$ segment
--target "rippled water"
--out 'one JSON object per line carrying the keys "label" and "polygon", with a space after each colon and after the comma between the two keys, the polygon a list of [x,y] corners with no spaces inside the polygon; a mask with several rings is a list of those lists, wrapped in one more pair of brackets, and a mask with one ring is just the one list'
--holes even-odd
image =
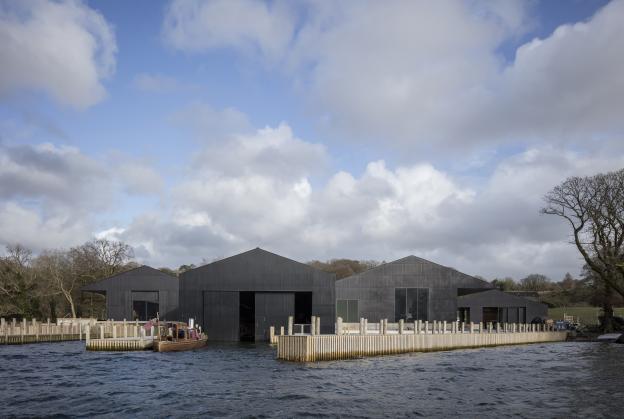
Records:
{"label": "rippled water", "polygon": [[128,417],[283,417],[306,416],[379,417],[448,417],[458,415],[465,417],[622,417],[624,413],[624,345],[597,343],[571,343],[543,344],[431,353],[420,353],[321,363],[297,364],[274,360],[274,349],[266,345],[215,345],[194,352],[174,353],[133,352],[125,353],[85,352],[83,342],[58,343],[0,347],[0,416],[23,415],[35,416],[48,415]]}

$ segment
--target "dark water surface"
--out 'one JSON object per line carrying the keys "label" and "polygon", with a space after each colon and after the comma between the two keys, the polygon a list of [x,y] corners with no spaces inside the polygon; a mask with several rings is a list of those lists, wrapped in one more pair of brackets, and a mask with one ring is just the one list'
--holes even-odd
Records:
{"label": "dark water surface", "polygon": [[0,416],[41,416],[48,415],[124,417],[325,417],[503,417],[512,416],[532,418],[557,417],[624,417],[624,345],[596,343],[556,343],[430,353],[420,353],[353,360],[303,364],[275,361],[275,350],[266,345],[215,345],[194,352],[172,353],[135,352],[121,353],[85,352],[83,341],[17,346],[0,346]]}

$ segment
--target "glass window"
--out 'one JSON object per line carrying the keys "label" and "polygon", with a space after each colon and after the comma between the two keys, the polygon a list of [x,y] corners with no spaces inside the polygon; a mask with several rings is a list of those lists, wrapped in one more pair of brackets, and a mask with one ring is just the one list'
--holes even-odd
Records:
{"label": "glass window", "polygon": [[406,321],[423,320],[428,320],[428,302],[429,288],[395,288],[395,321],[402,319]]}
{"label": "glass window", "polygon": [[405,318],[406,308],[406,288],[395,288],[395,321]]}
{"label": "glass window", "polygon": [[131,291],[132,299],[133,318],[142,321],[151,320],[149,319],[155,318],[159,310],[159,295],[158,291]]}
{"label": "glass window", "polygon": [[337,300],[336,312],[336,316],[342,318],[343,322],[350,323],[355,323],[359,322],[358,300]]}

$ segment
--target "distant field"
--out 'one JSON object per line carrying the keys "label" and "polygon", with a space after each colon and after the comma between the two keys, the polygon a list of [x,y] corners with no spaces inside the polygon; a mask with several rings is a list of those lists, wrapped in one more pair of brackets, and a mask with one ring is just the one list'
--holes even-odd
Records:
{"label": "distant field", "polygon": [[[559,320],[563,319],[564,314],[580,318],[580,323],[589,325],[598,324],[598,317],[601,313],[601,308],[597,307],[560,307],[556,308],[549,308],[548,315],[551,319]],[[616,316],[624,317],[624,308],[615,308],[614,311]]]}

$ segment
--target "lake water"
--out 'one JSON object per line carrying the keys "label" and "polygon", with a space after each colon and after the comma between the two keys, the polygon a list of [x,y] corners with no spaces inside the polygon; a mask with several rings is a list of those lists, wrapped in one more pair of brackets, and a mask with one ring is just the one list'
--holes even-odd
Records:
{"label": "lake water", "polygon": [[267,345],[225,345],[209,344],[207,348],[193,352],[173,353],[134,352],[122,353],[85,352],[83,341],[15,346],[0,346],[0,416],[21,416],[188,417],[493,417],[513,416],[532,418],[561,417],[624,417],[624,345],[597,343],[565,343],[529,345],[429,353],[419,353],[342,361],[302,364],[284,362],[275,360],[275,350]]}

